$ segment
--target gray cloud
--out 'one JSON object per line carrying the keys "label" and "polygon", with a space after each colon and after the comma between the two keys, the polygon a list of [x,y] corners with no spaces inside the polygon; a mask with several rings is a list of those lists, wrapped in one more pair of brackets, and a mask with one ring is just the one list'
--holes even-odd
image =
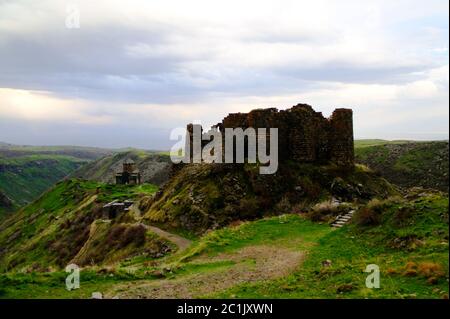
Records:
{"label": "gray cloud", "polygon": [[[366,83],[390,83],[404,79],[407,73],[427,70],[435,65],[421,63],[405,66],[373,65],[349,58],[329,60],[325,58],[313,67],[301,57],[274,64],[240,65],[240,57],[250,58],[256,52],[245,52],[235,55],[231,61],[221,58],[221,38],[211,38],[210,48],[206,37],[205,46],[190,53],[191,45],[196,46],[196,37],[206,35],[196,34],[196,28],[184,30],[175,24],[148,21],[146,28],[130,25],[121,25],[109,23],[72,29],[50,27],[41,32],[32,33],[10,32],[0,32],[0,86],[5,87],[49,91],[61,96],[92,99],[168,103],[201,99],[203,95],[213,92],[245,95],[258,93],[265,94],[271,88],[271,95],[310,86],[306,81]],[[328,34],[304,32],[285,34],[281,31],[271,31],[265,26],[259,31],[233,40],[230,45],[245,49],[250,44],[258,44],[264,50],[271,50],[278,44],[286,44],[286,51],[291,50],[290,45],[307,45],[320,47],[337,40]],[[129,49],[140,45],[145,49],[142,55],[135,56]],[[275,48],[274,54],[280,53]],[[233,51],[233,47],[227,49]]]}
{"label": "gray cloud", "polygon": [[[136,124],[136,108],[128,104],[158,105],[151,114],[159,113],[177,123],[191,121],[197,109],[199,118],[206,112],[209,119],[220,110],[221,114],[233,110],[247,102],[256,107],[272,106],[287,107],[298,102],[315,103],[319,106],[344,104],[348,107],[376,107],[384,110],[383,116],[388,116],[388,112],[407,112],[402,105],[419,109],[428,105],[448,107],[448,67],[446,76],[433,77],[430,73],[448,64],[448,13],[443,13],[442,8],[449,5],[437,0],[425,5],[418,1],[414,5],[404,2],[372,1],[364,13],[358,1],[346,1],[329,8],[322,3],[306,5],[288,1],[282,4],[268,1],[257,6],[232,3],[217,10],[206,2],[186,4],[177,1],[166,4],[152,4],[132,0],[127,6],[115,1],[94,3],[81,0],[81,29],[64,28],[65,8],[60,2],[48,0],[39,3],[0,1],[0,88],[43,91],[62,101],[82,100],[91,106],[83,109],[88,118],[109,115],[114,123],[103,126],[62,125],[50,121],[37,124],[30,119],[9,118],[0,123],[0,140],[23,141],[28,136],[49,143],[64,143],[64,139],[81,144],[94,141],[102,144],[143,146],[146,135],[151,131],[154,136],[153,143],[158,146],[169,125]],[[361,136],[369,134],[372,129],[362,127],[373,120],[363,108],[359,121]],[[427,125],[445,130],[445,122],[440,116],[444,111],[430,119]],[[397,124],[412,132],[421,128],[419,121],[406,122],[399,119]],[[396,132],[395,124],[384,126],[380,116],[380,125],[384,132]],[[0,100],[0,114],[13,104]],[[372,104],[366,104],[365,91],[371,92]],[[40,134],[32,134],[33,125],[38,125]],[[106,108],[108,104],[114,105],[114,111]],[[349,91],[355,98],[347,97]],[[423,94],[415,97],[414,92]]]}

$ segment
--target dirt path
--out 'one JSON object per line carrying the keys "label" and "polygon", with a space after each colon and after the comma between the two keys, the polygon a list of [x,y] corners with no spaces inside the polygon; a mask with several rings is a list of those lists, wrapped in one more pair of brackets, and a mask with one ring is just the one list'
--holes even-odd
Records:
{"label": "dirt path", "polygon": [[180,251],[182,251],[186,249],[191,245],[191,241],[187,239],[172,233],[170,233],[159,228],[154,226],[142,224],[145,227],[149,230],[155,233],[161,237],[168,240],[173,243],[177,245]]}
{"label": "dirt path", "polygon": [[[165,231],[155,226],[148,225],[143,223],[140,224],[145,227],[147,229],[155,233],[161,237],[173,243],[178,246],[180,252],[186,249],[191,245],[191,241],[178,235]],[[131,212],[134,214],[136,219],[138,220],[142,217],[142,213],[138,206],[133,204],[130,208]]]}
{"label": "dirt path", "polygon": [[214,269],[183,276],[173,279],[167,279],[147,281],[132,282],[115,286],[109,291],[104,295],[109,298],[115,297],[122,298],[150,298],[154,299],[163,298],[195,298],[219,292],[239,284],[248,283],[277,278],[284,276],[292,272],[302,262],[304,255],[302,252],[294,251],[284,248],[268,246],[252,246],[244,248],[237,252],[224,254],[213,257],[199,257],[192,261],[194,264],[205,264],[222,261],[231,261],[232,263],[228,266],[219,267]]}

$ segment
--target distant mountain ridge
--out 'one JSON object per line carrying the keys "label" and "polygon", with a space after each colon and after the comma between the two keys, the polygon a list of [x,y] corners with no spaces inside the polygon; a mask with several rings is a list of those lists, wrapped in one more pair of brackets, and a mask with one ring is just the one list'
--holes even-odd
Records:
{"label": "distant mountain ridge", "polygon": [[73,146],[39,146],[21,145],[17,145],[0,142],[0,157],[15,157],[20,156],[41,154],[44,155],[60,155],[71,156],[80,159],[87,160],[91,160],[111,154],[118,151],[112,149],[95,147]]}

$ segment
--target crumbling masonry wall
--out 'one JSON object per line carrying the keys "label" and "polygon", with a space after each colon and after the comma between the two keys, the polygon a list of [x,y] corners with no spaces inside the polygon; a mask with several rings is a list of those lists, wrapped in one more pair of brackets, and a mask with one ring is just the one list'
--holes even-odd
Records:
{"label": "crumbling masonry wall", "polygon": [[[321,112],[315,112],[311,106],[306,104],[299,104],[289,109],[279,111],[275,108],[257,109],[247,113],[233,113],[224,118],[222,122],[213,127],[220,130],[224,136],[225,128],[278,128],[278,145],[280,162],[288,160],[309,163],[323,163],[332,162],[340,166],[354,166],[353,117],[352,110],[341,108],[334,111],[330,118],[325,118]],[[256,138],[265,138],[269,146],[269,129],[266,136],[260,136]],[[192,124],[188,124],[188,131],[192,133]]]}

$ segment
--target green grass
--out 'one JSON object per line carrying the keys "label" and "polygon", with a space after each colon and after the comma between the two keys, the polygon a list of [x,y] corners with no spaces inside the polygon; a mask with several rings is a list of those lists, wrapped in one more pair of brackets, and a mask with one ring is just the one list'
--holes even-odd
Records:
{"label": "green grass", "polygon": [[[440,279],[439,285],[428,285],[424,277],[406,277],[401,274],[389,275],[387,270],[393,268],[401,271],[408,261],[427,261],[443,263],[448,269],[448,257],[443,251],[439,254],[429,253],[425,255],[396,252],[392,252],[367,246],[365,241],[358,240],[349,229],[343,229],[330,234],[322,238],[317,246],[311,250],[307,259],[295,273],[281,279],[254,284],[245,284],[214,295],[215,298],[262,298],[266,297],[275,298],[408,298],[412,297],[423,298],[440,298],[444,294],[448,294],[448,284],[445,279]],[[368,264],[375,264],[379,266],[381,271],[381,280],[380,289],[369,289],[364,286],[367,275],[364,271]],[[324,260],[332,260],[332,266],[325,268],[320,265]],[[345,286],[350,287],[349,291],[340,292]]]}
{"label": "green grass", "polygon": [[389,150],[385,145],[381,145],[376,147],[368,146],[359,148],[356,152],[356,155],[358,159],[376,159],[377,163],[384,164],[387,162],[389,154]]}
{"label": "green grass", "polygon": [[374,139],[359,139],[361,140],[356,140],[354,141],[354,145],[356,149],[373,146],[383,145],[392,144],[406,144],[411,142],[412,141],[404,140],[392,140]]}
{"label": "green grass", "polygon": [[[188,260],[195,256],[202,254],[214,255],[220,252],[230,252],[235,251],[245,246],[254,245],[277,245],[290,248],[301,249],[306,249],[320,238],[331,231],[330,227],[312,222],[304,219],[296,215],[282,215],[282,216],[263,219],[253,222],[246,222],[238,227],[228,227],[210,233],[197,240],[193,246],[181,256],[180,260]],[[299,242],[294,239],[301,239]]]}
{"label": "green grass", "polygon": [[[423,168],[425,166],[427,166],[427,163],[433,163],[436,157],[436,155],[442,148],[442,143],[431,143],[426,145],[428,147],[418,147],[407,152],[403,154],[399,157],[395,163],[395,168],[401,170],[413,172]],[[425,146],[422,143],[421,146]]]}
{"label": "green grass", "polygon": [[360,147],[356,147],[355,151],[356,161],[366,165],[382,174],[387,179],[391,182],[399,186],[409,188],[407,187],[421,186],[427,188],[433,188],[448,192],[448,173],[449,169],[448,148],[448,141],[435,141],[433,142],[412,142],[401,144],[392,143]]}
{"label": "green grass", "polygon": [[0,298],[17,299],[53,299],[90,298],[93,292],[102,291],[114,284],[130,280],[143,279],[126,272],[115,272],[112,276],[109,274],[100,274],[91,270],[80,270],[80,288],[69,291],[66,288],[65,278],[70,274],[63,271],[48,273],[26,273],[0,274]]}
{"label": "green grass", "polygon": [[113,150],[90,147],[64,146],[39,146],[13,145],[4,143],[0,143],[0,190],[14,201],[14,207],[0,207],[0,212],[10,212],[35,200],[38,196],[51,187],[58,181],[72,173],[86,163],[106,155],[113,153]]}
{"label": "green grass", "polygon": [[134,199],[141,195],[147,195],[155,193],[158,189],[158,186],[151,184],[147,183],[138,185],[126,185],[106,184],[100,183],[93,181],[83,181],[82,183],[84,188],[91,189],[99,189],[99,200],[103,201],[108,202],[115,200],[119,200]]}
{"label": "green grass", "polygon": [[[441,219],[446,211],[448,219],[448,197],[432,196],[418,201],[411,205],[414,213],[407,221],[408,225],[404,227],[395,226],[396,215],[402,204],[391,205],[383,215],[384,220],[381,226],[363,228],[353,225],[325,234],[309,251],[307,259],[296,272],[282,279],[251,284],[242,285],[208,297],[223,298],[262,298],[266,297],[275,298],[441,298],[448,295],[448,224]],[[404,274],[407,262],[421,263],[426,262],[441,265],[446,275],[438,279],[438,284],[429,284],[426,277],[420,274],[411,277]],[[369,263],[380,266],[381,276],[381,289],[370,289],[365,287],[365,280],[368,274],[363,271]],[[421,246],[401,249],[391,247],[395,238],[406,238],[413,235],[425,243]],[[322,261],[331,260],[331,267],[322,267]]]}
{"label": "green grass", "polygon": [[11,158],[0,158],[0,164],[6,168],[0,172],[0,189],[19,206],[24,205],[32,201],[58,181],[74,171],[87,161],[70,156],[56,155],[48,155],[36,154]]}
{"label": "green grass", "polygon": [[[211,233],[197,240],[191,249],[181,255],[174,256],[175,259],[169,257],[170,265],[173,271],[164,276],[172,279],[193,274],[224,270],[234,265],[233,261],[228,260],[202,263],[189,260],[193,257],[201,254],[212,255],[222,252],[232,252],[249,245],[279,245],[293,249],[306,250],[316,243],[320,238],[332,230],[327,226],[317,224],[293,215],[285,215],[242,224],[238,227],[222,229]],[[60,272],[46,274],[38,273],[25,274],[15,273],[8,273],[0,276],[0,281],[3,287],[3,298],[89,298],[93,291],[104,291],[116,284],[120,283],[156,279],[153,275],[146,272],[158,269],[154,267],[146,267],[141,265],[140,269],[132,274],[118,266],[111,278],[90,270],[82,271],[80,289],[69,292],[65,290],[65,284],[64,279],[67,274]],[[122,267],[130,266],[130,262],[123,262]],[[146,259],[139,258],[142,263]]]}
{"label": "green grass", "polygon": [[[234,253],[247,246],[266,245],[304,252],[306,257],[303,263],[292,273],[282,278],[238,285],[224,291],[217,292],[202,297],[219,298],[441,298],[448,294],[448,197],[438,193],[429,193],[425,196],[414,195],[410,200],[399,199],[380,201],[379,224],[367,226],[358,225],[363,209],[354,216],[355,223],[336,230],[325,224],[314,223],[301,216],[289,214],[252,221],[210,232],[197,239],[188,250],[169,256],[158,262],[140,256],[117,265],[111,275],[105,275],[88,269],[81,272],[81,289],[70,292],[64,289],[65,272],[23,274],[11,272],[0,276],[0,298],[89,298],[93,291],[108,291],[113,285],[127,283],[131,285],[142,280],[157,280],[154,271],[170,267],[171,271],[163,275],[169,280],[191,275],[226,270],[236,264],[230,260],[208,261],[208,257],[213,257],[220,253]],[[436,276],[436,282],[428,283],[429,276],[421,272],[406,275],[407,264],[440,266],[444,273]],[[364,285],[367,275],[364,271],[368,264],[379,265],[381,273],[381,289],[369,289]],[[57,209],[70,204],[56,200],[64,190],[60,189],[48,203],[39,203],[47,209]],[[96,183],[75,181],[71,187],[75,189],[80,185],[89,190],[105,187]],[[321,264],[328,259],[332,265],[326,268]],[[129,267],[137,269],[134,273],[130,273]],[[139,191],[148,189],[145,185]],[[202,261],[195,259],[202,255]]]}
{"label": "green grass", "polygon": [[12,270],[25,268],[37,264],[45,268],[49,266],[57,269],[76,255],[87,239],[91,223],[96,219],[101,218],[101,206],[114,199],[124,200],[125,199],[134,200],[139,196],[152,194],[157,190],[156,186],[150,184],[134,185],[109,185],[96,182],[71,179],[59,183],[53,188],[42,195],[39,199],[5,219],[0,225],[0,246],[6,248],[7,254],[0,254],[0,270]]}

